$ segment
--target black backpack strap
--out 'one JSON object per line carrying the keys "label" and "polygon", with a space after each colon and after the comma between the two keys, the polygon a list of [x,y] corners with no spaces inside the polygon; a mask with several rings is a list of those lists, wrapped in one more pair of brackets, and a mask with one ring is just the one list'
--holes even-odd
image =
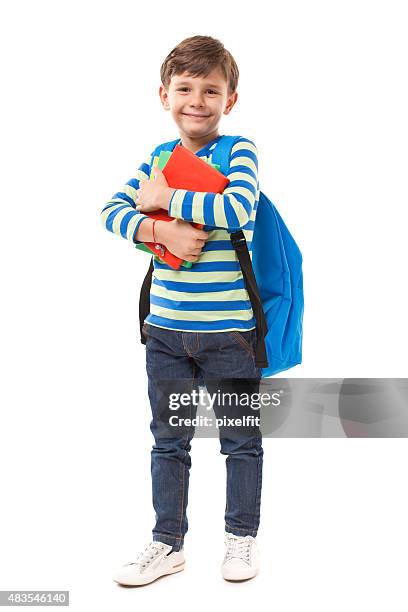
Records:
{"label": "black backpack strap", "polygon": [[268,328],[259,293],[245,236],[242,230],[230,234],[231,242],[238,258],[244,279],[245,285],[249,295],[254,316],[256,320],[257,340],[255,356],[255,365],[259,368],[265,368],[269,366],[268,362],[264,338],[268,332]]}
{"label": "black backpack strap", "polygon": [[144,322],[146,318],[150,312],[150,292],[152,280],[152,276],[154,268],[153,261],[153,257],[151,257],[149,268],[146,275],[141,287],[139,305],[139,313],[140,331],[141,343],[146,345],[146,339],[143,334],[142,330]]}

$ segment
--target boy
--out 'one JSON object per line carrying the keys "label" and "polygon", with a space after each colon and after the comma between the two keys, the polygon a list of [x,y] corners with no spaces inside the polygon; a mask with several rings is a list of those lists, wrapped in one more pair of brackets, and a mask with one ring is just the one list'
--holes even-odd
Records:
{"label": "boy", "polygon": [[[152,415],[151,428],[155,441],[151,454],[153,505],[157,516],[152,540],[133,562],[122,567],[113,578],[122,585],[148,584],[160,576],[184,570],[184,537],[188,528],[186,512],[191,461],[189,453],[195,427],[185,427],[180,434],[164,435],[161,421],[163,412],[160,402],[160,380],[176,379],[180,391],[191,391],[203,380],[210,395],[219,389],[214,381],[223,377],[253,380],[251,391],[257,391],[262,371],[255,366],[256,323],[238,260],[227,232],[243,229],[250,250],[259,193],[257,151],[253,141],[243,137],[231,148],[229,183],[223,194],[196,192],[170,188],[161,170],[155,169],[155,181],[149,181],[152,156],[138,169],[137,178],[131,179],[106,205],[101,213],[105,228],[135,243],[153,241],[164,244],[172,253],[194,264],[190,269],[183,267],[176,271],[155,258],[150,297],[150,312],[144,322],[143,331],[146,338],[146,366]],[[237,101],[238,68],[232,56],[217,39],[207,36],[194,36],[184,40],[169,53],[161,68],[160,98],[164,109],[170,111],[181,136],[179,143],[209,163],[219,139],[218,126],[223,114],[228,115]],[[234,437],[228,428],[220,428],[221,453],[227,455],[227,501],[225,511],[225,554],[222,566],[222,576],[229,581],[253,578],[259,569],[259,557],[255,539],[259,525],[263,454],[260,427],[251,427],[244,436]],[[173,221],[154,221],[145,214],[162,208],[167,210]],[[184,408],[184,415],[194,417],[194,405]],[[215,417],[221,416],[221,406],[214,404]],[[203,230],[192,227],[191,222],[204,224]]]}

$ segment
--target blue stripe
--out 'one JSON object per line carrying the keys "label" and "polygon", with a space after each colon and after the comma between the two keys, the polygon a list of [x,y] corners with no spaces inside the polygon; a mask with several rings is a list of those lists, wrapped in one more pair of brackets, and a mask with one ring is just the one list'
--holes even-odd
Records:
{"label": "blue stripe", "polygon": [[168,208],[168,215],[171,216],[172,216],[171,211],[173,200],[176,193],[176,190],[174,190],[170,199],[169,205]]}
{"label": "blue stripe", "polygon": [[131,210],[122,218],[120,225],[120,233],[123,238],[127,238],[127,233],[128,225],[131,219],[137,214],[139,214],[135,212],[137,211]]}
{"label": "blue stripe", "polygon": [[258,163],[257,156],[251,151],[247,149],[242,149],[237,151],[231,155],[230,162],[237,157],[242,157],[242,156],[250,158],[254,163],[258,171]]}
{"label": "blue stripe", "polygon": [[251,310],[251,304],[250,300],[222,301],[177,301],[161,297],[151,294],[150,297],[150,303],[170,309],[174,310],[201,311],[212,311],[217,310],[221,311],[236,310]]}
{"label": "blue stripe", "polygon": [[230,168],[228,176],[233,173],[237,172],[247,174],[253,177],[257,182],[257,176],[252,169],[247,166],[242,165],[238,165]]}
{"label": "blue stripe", "polygon": [[203,210],[204,220],[206,224],[211,226],[215,226],[214,203],[215,199],[215,195],[209,192],[205,195],[203,203]]}
{"label": "blue stripe", "polygon": [[189,221],[193,221],[192,212],[193,195],[194,197],[195,192],[191,191],[187,191],[184,196],[183,199],[181,209],[181,214],[184,220]]}
{"label": "blue stripe", "polygon": [[[213,241],[208,241],[203,245],[202,251],[215,251],[230,250],[234,250],[232,245],[229,240],[211,240]],[[247,246],[250,251],[252,247],[252,241],[247,241]]]}
{"label": "blue stripe", "polygon": [[157,278],[154,278],[152,283],[173,291],[191,292],[193,293],[200,292],[226,291],[245,288],[245,284],[243,278],[233,282],[223,282],[201,283],[196,283],[172,281],[163,281]]}
{"label": "blue stripe", "polygon": [[139,168],[139,170],[143,172],[148,176],[150,175],[150,167],[147,163],[143,163]]}
{"label": "blue stripe", "polygon": [[243,180],[234,180],[229,183],[228,188],[228,189],[238,187],[243,187],[249,190],[255,197],[256,195],[256,189],[252,184],[247,181]]}
{"label": "blue stripe", "polygon": [[[200,272],[223,271],[240,271],[241,269],[238,261],[220,261],[218,262],[213,262],[193,263],[192,267],[188,269],[188,272]],[[154,266],[155,269],[169,270],[173,269],[169,265],[161,262],[155,261]]]}
{"label": "blue stripe", "polygon": [[135,189],[139,189],[140,183],[139,185],[139,180],[135,178],[131,178],[126,184],[134,188]]}
{"label": "blue stripe", "polygon": [[113,223],[118,212],[123,209],[127,209],[128,207],[127,205],[124,205],[120,206],[109,214],[106,220],[106,227],[109,231],[113,231],[112,229]]}
{"label": "blue stripe", "polygon": [[136,205],[134,201],[130,196],[123,192],[119,192],[115,194],[114,194],[111,199],[114,199],[119,198],[127,202],[134,208],[136,208]]}
{"label": "blue stripe", "polygon": [[256,222],[251,220],[247,222],[247,224],[241,229],[254,230],[255,223]]}
{"label": "blue stripe", "polygon": [[[240,229],[240,223],[236,213],[230,200],[230,195],[224,196],[225,204],[224,209],[227,222],[228,226],[228,229],[233,229],[235,230]],[[234,198],[235,196],[238,200],[238,194],[234,194]]]}
{"label": "blue stripe", "polygon": [[106,206],[102,209],[101,213],[102,213],[108,209],[108,208],[112,208],[113,206],[117,206],[118,204],[118,202],[109,202],[109,203],[105,205]]}
{"label": "blue stripe", "polygon": [[225,332],[226,331],[225,327],[236,328],[247,331],[256,327],[256,323],[253,316],[249,321],[244,321],[237,319],[232,319],[220,320],[207,322],[180,320],[178,321],[155,315],[151,313],[144,319],[148,323],[155,324],[159,326],[167,327],[173,330],[181,327],[190,331],[202,331],[204,332],[210,330]]}
{"label": "blue stripe", "polygon": [[241,137],[243,136],[240,137],[238,142],[242,143],[245,142],[252,144],[254,146],[255,146],[254,142],[251,140],[245,137]]}

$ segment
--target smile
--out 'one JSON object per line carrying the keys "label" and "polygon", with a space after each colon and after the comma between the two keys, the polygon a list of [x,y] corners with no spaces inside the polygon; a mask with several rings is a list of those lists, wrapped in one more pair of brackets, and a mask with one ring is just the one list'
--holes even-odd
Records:
{"label": "smile", "polygon": [[210,116],[206,115],[198,115],[182,113],[183,115],[197,119],[209,118],[208,117]]}

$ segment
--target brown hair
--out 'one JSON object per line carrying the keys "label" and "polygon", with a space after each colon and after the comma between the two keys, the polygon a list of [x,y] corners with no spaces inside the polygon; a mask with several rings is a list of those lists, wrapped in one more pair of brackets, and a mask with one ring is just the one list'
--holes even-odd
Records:
{"label": "brown hair", "polygon": [[228,85],[228,96],[236,91],[238,83],[239,71],[236,63],[231,54],[220,41],[209,36],[203,36],[197,35],[185,39],[174,48],[168,55],[161,66],[160,73],[162,83],[165,88],[168,89],[172,77],[186,72],[193,77],[202,76],[206,77],[214,68],[220,68]]}

